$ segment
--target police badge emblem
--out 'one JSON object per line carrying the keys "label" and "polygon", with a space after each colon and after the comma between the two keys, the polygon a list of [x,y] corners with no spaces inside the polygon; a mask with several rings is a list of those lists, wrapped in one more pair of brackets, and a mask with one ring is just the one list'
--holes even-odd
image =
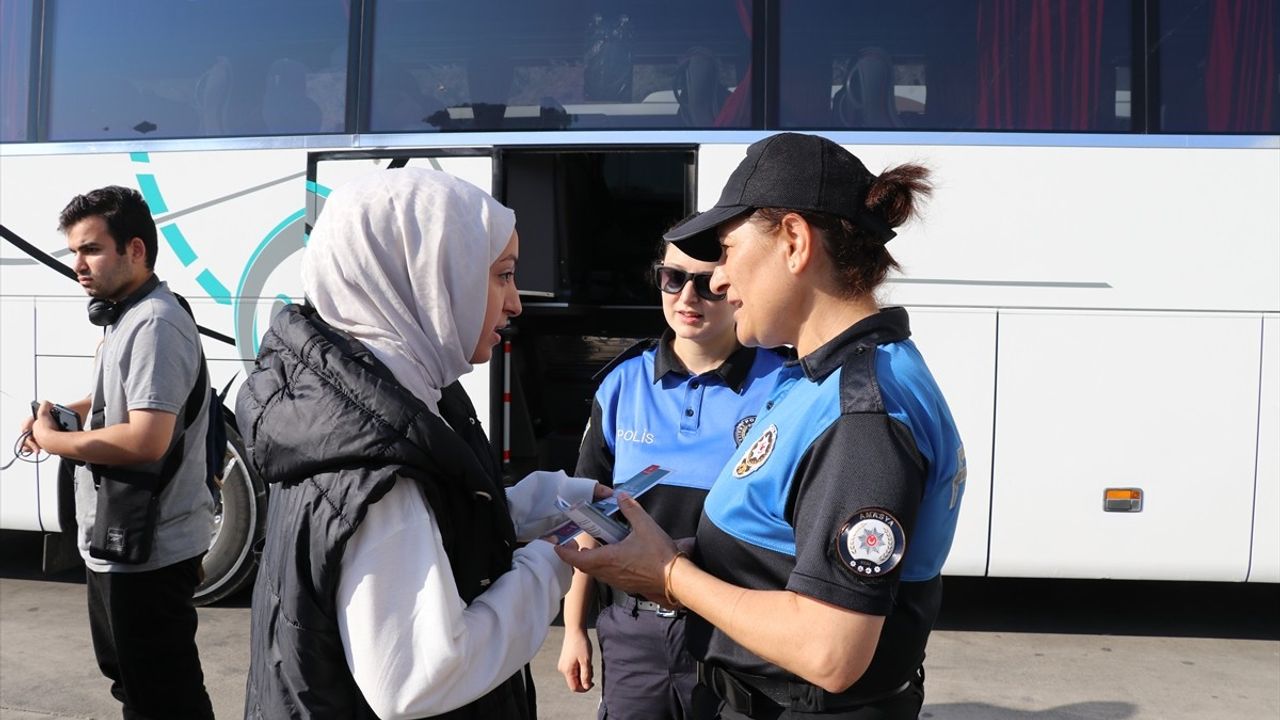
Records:
{"label": "police badge emblem", "polygon": [[836,551],[844,566],[862,580],[887,576],[898,566],[905,552],[906,545],[905,536],[900,524],[893,515],[880,508],[864,508],[857,511],[843,526],[835,538]]}
{"label": "police badge emblem", "polygon": [[742,441],[750,430],[756,419],[756,415],[751,415],[740,419],[736,424],[733,431],[733,435],[735,447],[739,447]]}
{"label": "police badge emblem", "polygon": [[770,425],[763,433],[742,456],[735,466],[732,474],[736,478],[742,478],[753,472],[767,461],[775,446],[777,435],[776,425]]}

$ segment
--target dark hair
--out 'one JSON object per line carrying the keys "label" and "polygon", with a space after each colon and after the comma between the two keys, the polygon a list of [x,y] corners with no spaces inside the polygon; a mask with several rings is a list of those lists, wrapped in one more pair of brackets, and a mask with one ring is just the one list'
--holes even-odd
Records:
{"label": "dark hair", "polygon": [[[850,220],[826,213],[780,208],[760,208],[750,218],[770,233],[779,227],[784,216],[790,213],[798,214],[819,231],[825,248],[832,261],[839,282],[847,297],[856,297],[870,294],[882,283],[890,270],[901,269],[884,244]],[[883,171],[869,187],[865,203],[867,210],[881,219],[891,228],[900,226],[917,214],[920,202],[932,192],[932,185],[928,179],[929,171],[921,165],[907,164]]]}
{"label": "dark hair", "polygon": [[674,243],[666,239],[665,235],[684,224],[701,215],[701,211],[695,211],[667,226],[666,231],[658,237],[656,245],[653,251],[654,260],[654,264],[661,264],[665,259],[666,253],[668,248],[674,245]]}
{"label": "dark hair", "polygon": [[[652,272],[653,267],[664,264],[667,251],[674,244],[660,235],[650,251],[651,263],[643,268],[644,276],[644,282],[648,289],[650,296],[656,293],[659,298],[662,294],[653,287]],[[695,212],[685,218],[676,222],[668,227],[668,231],[701,213]]]}
{"label": "dark hair", "polygon": [[117,253],[123,255],[130,240],[136,236],[144,242],[146,266],[150,271],[154,269],[158,248],[156,227],[149,207],[139,192],[130,188],[112,185],[97,189],[85,194],[74,197],[60,213],[58,230],[64,233],[81,221],[92,216],[99,216],[103,218],[116,245]]}

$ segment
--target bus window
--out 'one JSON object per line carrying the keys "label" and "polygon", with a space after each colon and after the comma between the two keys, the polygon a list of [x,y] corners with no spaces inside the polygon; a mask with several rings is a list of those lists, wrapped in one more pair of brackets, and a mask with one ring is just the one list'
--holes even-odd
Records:
{"label": "bus window", "polygon": [[1155,128],[1163,132],[1233,132],[1266,134],[1280,132],[1280,84],[1276,70],[1280,65],[1280,18],[1275,0],[1220,0],[1210,3],[1187,0],[1160,0],[1157,13],[1159,32],[1149,51],[1159,67],[1158,115],[1152,119]]}
{"label": "bus window", "polygon": [[618,128],[730,128],[751,126],[751,0],[720,0],[691,3],[686,0],[640,0],[527,2],[523,0],[495,0],[460,3],[443,0],[389,0],[375,4],[370,110],[365,129],[374,132]]}
{"label": "bus window", "polygon": [[347,3],[340,0],[279,0],[266,3],[243,0],[216,2],[168,2],[164,0],[122,0],[113,3],[65,2],[48,4],[49,72],[48,139],[56,141],[209,137],[340,132],[344,130],[349,26]]}
{"label": "bus window", "polygon": [[0,72],[0,142],[27,141],[28,111],[28,90],[30,66],[33,0],[4,0],[0,5],[0,65],[5,71]]}
{"label": "bus window", "polygon": [[971,0],[944,3],[916,0],[889,3],[853,3],[836,0],[780,0],[779,72],[779,124],[785,128],[837,128],[956,130],[1027,130],[1119,132],[1132,130],[1127,86],[1132,55],[1130,4],[1055,0],[1044,3]]}

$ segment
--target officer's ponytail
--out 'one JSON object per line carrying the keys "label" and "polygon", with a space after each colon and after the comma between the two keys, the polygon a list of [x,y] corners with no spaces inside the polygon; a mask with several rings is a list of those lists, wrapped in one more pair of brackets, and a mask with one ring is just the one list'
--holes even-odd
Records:
{"label": "officer's ponytail", "polygon": [[[890,270],[899,270],[900,266],[889,252],[884,241],[848,219],[825,213],[781,208],[764,208],[756,211],[751,218],[767,233],[778,229],[783,217],[790,213],[798,214],[820,233],[824,247],[831,259],[840,288],[848,298],[871,295],[884,281]],[[917,215],[922,201],[933,192],[927,168],[916,164],[906,164],[884,171],[874,180],[867,191],[865,202],[866,209],[890,228],[898,227]]]}

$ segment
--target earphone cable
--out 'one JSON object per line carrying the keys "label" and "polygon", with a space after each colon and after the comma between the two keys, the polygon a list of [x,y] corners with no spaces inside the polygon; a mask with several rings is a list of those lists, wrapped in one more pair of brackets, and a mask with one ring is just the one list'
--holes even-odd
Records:
{"label": "earphone cable", "polygon": [[38,464],[48,459],[50,456],[47,452],[41,457],[40,452],[35,453],[35,458],[30,457],[31,453],[25,452],[23,445],[28,438],[32,435],[31,431],[24,431],[18,438],[13,447],[13,453],[14,457],[7,463],[0,467],[0,470],[6,470],[19,460],[31,464]]}

